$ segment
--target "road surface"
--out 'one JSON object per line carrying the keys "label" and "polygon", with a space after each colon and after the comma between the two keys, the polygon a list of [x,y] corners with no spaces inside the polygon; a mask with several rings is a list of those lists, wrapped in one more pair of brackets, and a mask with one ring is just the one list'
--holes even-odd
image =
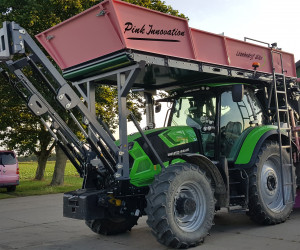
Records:
{"label": "road surface", "polygon": [[[92,249],[110,250],[115,249],[121,250],[126,249],[130,250],[137,249],[141,250],[166,249],[168,248],[157,243],[146,223],[146,217],[140,218],[138,225],[133,228],[131,232],[116,236],[103,236],[93,233],[90,229],[86,227],[83,221],[64,218],[62,215],[62,194],[49,195],[17,198],[0,200],[0,250],[6,250],[17,249],[28,250],[47,249],[45,250],[83,249],[87,250]],[[288,221],[282,224],[273,226],[260,226],[250,221],[246,215],[242,214],[229,214],[226,212],[218,212],[215,218],[215,223],[208,237],[206,237],[204,244],[192,249],[211,250],[245,250],[250,249],[261,250],[300,250],[300,209],[295,209]]]}

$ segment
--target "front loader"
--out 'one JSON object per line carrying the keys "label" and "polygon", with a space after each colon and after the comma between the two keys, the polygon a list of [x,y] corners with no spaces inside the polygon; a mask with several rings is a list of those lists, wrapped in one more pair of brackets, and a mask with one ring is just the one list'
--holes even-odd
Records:
{"label": "front loader", "polygon": [[[168,247],[179,248],[188,248],[202,243],[213,224],[215,212],[221,208],[245,212],[257,223],[269,225],[285,222],[292,211],[296,194],[296,167],[300,169],[299,117],[300,113],[299,84],[297,80],[293,55],[279,50],[276,44],[262,46],[190,28],[186,20],[136,6],[116,0],[107,0],[60,24],[35,36],[61,69],[62,75],[23,28],[14,22],[4,22],[0,34],[0,51],[1,73],[25,102],[32,113],[38,116],[68,157],[83,179],[82,188],[64,194],[63,213],[66,217],[85,220],[88,227],[96,233],[108,235],[126,232],[136,225],[140,216],[148,215],[147,222],[157,240]],[[116,86],[118,94],[119,139],[115,140],[108,128],[95,113],[95,90],[98,84]],[[147,127],[142,129],[134,116],[126,107],[126,97],[133,91],[142,92],[145,98]],[[155,116],[160,116],[161,103],[169,103],[163,128],[156,128]],[[132,121],[138,132],[128,135],[127,118]],[[154,96],[160,89],[169,92],[166,98],[159,99]]]}

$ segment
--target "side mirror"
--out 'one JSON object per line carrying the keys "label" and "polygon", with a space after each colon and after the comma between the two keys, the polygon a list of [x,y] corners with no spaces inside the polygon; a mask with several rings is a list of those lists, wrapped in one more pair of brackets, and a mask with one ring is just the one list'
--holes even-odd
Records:
{"label": "side mirror", "polygon": [[155,113],[159,113],[161,110],[161,103],[157,103],[155,106]]}
{"label": "side mirror", "polygon": [[241,102],[243,100],[244,92],[244,85],[242,84],[236,84],[232,86],[232,98],[233,102]]}

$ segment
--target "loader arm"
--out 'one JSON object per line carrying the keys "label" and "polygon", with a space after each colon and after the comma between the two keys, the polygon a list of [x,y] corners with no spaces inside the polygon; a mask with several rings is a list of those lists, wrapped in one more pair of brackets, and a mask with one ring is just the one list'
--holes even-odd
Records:
{"label": "loader arm", "polygon": [[[104,169],[113,176],[116,172],[116,166],[122,154],[111,137],[100,124],[94,114],[91,113],[77,94],[60,74],[42,51],[24,29],[14,22],[4,22],[0,34],[1,38],[0,61],[2,69],[1,72],[9,81],[20,97],[26,102],[28,107],[35,115],[39,116],[42,122],[46,127],[74,165],[81,176],[86,175],[88,166],[92,165],[101,172]],[[50,94],[54,96],[74,123],[85,138],[86,142],[84,144],[71,129],[59,114],[63,112],[49,103],[48,98]],[[42,80],[43,86],[47,86],[47,91],[42,90],[29,79],[24,72],[28,67]],[[85,127],[79,122],[74,113],[75,110],[81,114]],[[12,60],[18,53],[20,59],[14,61]]]}

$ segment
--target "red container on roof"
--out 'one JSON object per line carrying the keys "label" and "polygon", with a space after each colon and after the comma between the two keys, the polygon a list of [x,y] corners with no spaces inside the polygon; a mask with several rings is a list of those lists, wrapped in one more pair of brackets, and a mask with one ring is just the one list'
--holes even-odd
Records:
{"label": "red container on roof", "polygon": [[[191,28],[191,35],[194,44],[196,59],[198,61],[222,65],[249,70],[253,70],[253,62],[258,62],[259,64],[258,71],[269,73],[272,73],[272,67],[271,48],[254,44],[207,32]],[[288,76],[296,77],[296,72],[294,58],[294,54],[292,54],[276,50],[274,50],[282,54],[282,63],[281,65],[281,59],[278,53],[273,53],[273,60],[275,71],[278,73],[282,73],[282,64],[286,72],[284,73]]]}
{"label": "red container on roof", "polygon": [[[187,20],[120,1],[116,0],[107,0],[37,35],[36,37],[60,67],[63,70],[94,60],[125,49],[130,49],[153,53],[159,55],[163,55],[209,63],[217,65],[222,65],[249,70],[253,70],[252,62],[258,62],[261,66],[256,70],[268,73],[272,73],[272,69],[271,48],[266,47],[210,33],[195,29],[189,29]],[[282,55],[283,66],[287,76],[296,77],[296,72],[294,58],[293,54],[280,51]],[[282,73],[282,68],[280,54],[273,54],[274,67],[277,73]]]}
{"label": "red container on roof", "polygon": [[39,41],[60,67],[60,68],[65,69],[123,49],[132,49],[184,58],[194,58],[194,51],[192,47],[187,20],[119,1],[113,1],[105,1],[51,28],[41,33],[36,36]]}

